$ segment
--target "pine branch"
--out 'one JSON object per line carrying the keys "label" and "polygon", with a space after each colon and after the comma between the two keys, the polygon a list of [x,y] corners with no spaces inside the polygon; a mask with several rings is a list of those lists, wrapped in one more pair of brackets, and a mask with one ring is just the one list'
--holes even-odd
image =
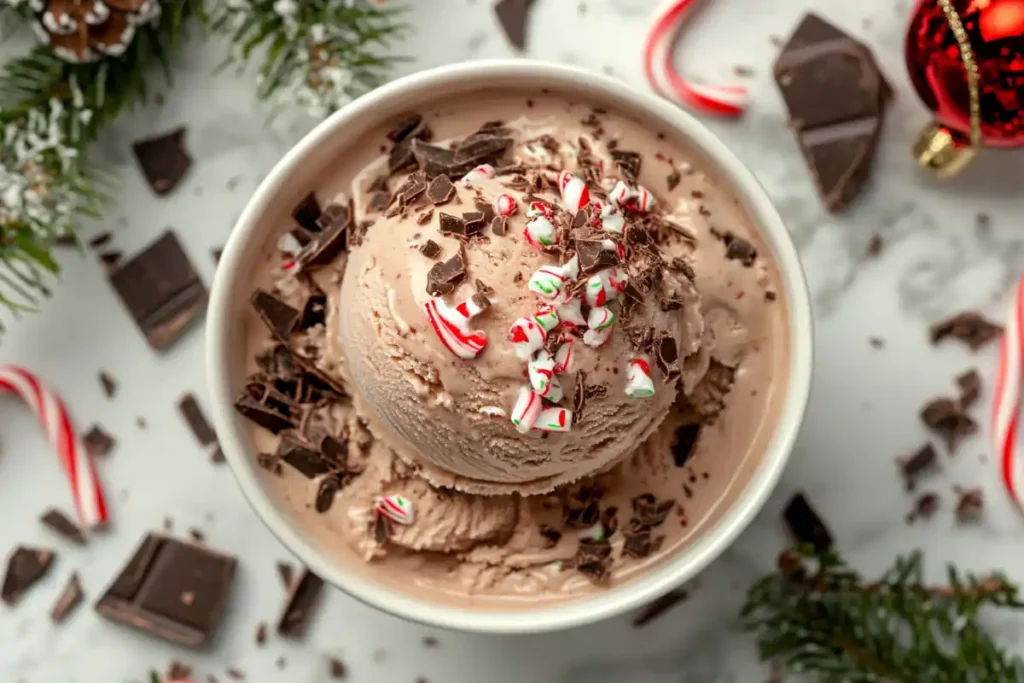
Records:
{"label": "pine branch", "polygon": [[259,95],[262,99],[304,106],[315,118],[323,118],[352,99],[382,83],[390,69],[400,58],[384,54],[383,50],[408,29],[399,19],[404,9],[397,7],[383,7],[363,1],[341,0],[231,0],[219,6],[213,14],[212,23],[214,30],[228,34],[236,48],[226,64],[234,63],[243,68],[245,63],[254,60],[259,62]]}
{"label": "pine branch", "polygon": [[931,587],[924,584],[922,557],[918,552],[901,558],[877,581],[865,582],[835,554],[816,555],[810,547],[785,552],[780,558],[778,571],[762,578],[749,590],[742,617],[746,629],[755,632],[762,659],[779,662],[792,672],[813,674],[825,683],[970,683],[974,681],[1024,681],[1024,662],[1000,648],[979,625],[978,616],[985,607],[1024,609],[1017,588],[1001,575],[963,576],[951,567],[946,586]]}

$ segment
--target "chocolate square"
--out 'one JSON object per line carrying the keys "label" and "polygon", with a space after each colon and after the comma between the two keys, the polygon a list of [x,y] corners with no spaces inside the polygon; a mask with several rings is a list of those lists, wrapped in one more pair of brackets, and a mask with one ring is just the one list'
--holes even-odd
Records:
{"label": "chocolate square", "polygon": [[229,597],[236,565],[235,558],[201,547],[164,536],[150,533],[127,565],[96,604],[97,611],[105,617],[177,644],[194,647],[204,644],[213,636]]}
{"label": "chocolate square", "polygon": [[132,145],[133,151],[147,181],[154,192],[161,196],[168,194],[180,183],[192,165],[192,160],[185,147],[186,128],[182,127],[168,133],[136,141]]}
{"label": "chocolate square", "polygon": [[166,350],[195,322],[205,313],[208,297],[206,289],[173,232],[168,231],[155,242],[110,275],[110,281],[152,348],[161,351]]}
{"label": "chocolate square", "polygon": [[282,636],[294,638],[299,638],[305,635],[312,612],[319,600],[323,585],[323,580],[311,571],[304,568],[298,579],[294,581],[283,611],[277,626],[277,632]]}

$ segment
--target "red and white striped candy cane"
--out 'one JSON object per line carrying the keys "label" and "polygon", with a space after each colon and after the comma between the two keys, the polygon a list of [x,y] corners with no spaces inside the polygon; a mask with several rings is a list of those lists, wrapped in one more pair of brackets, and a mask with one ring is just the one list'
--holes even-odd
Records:
{"label": "red and white striped candy cane", "polygon": [[1019,509],[1024,512],[1024,463],[1017,449],[1017,443],[1021,404],[1022,356],[1024,352],[1024,285],[1023,276],[1018,283],[1012,300],[1002,341],[994,391],[991,421],[995,452],[999,455],[1004,483],[1012,499]]}
{"label": "red and white striped candy cane", "polygon": [[70,483],[78,516],[83,525],[91,527],[105,523],[108,518],[106,502],[91,459],[77,438],[67,411],[61,399],[44,385],[35,375],[20,367],[11,365],[0,365],[0,390],[16,394],[32,408],[57,452],[58,457]]}
{"label": "red and white striped candy cane", "polygon": [[722,86],[697,84],[683,78],[675,68],[674,59],[674,50],[689,10],[696,0],[674,0],[658,11],[656,18],[645,40],[643,61],[646,79],[656,93],[704,113],[733,117],[739,116],[745,110],[748,100],[747,90],[740,86]]}

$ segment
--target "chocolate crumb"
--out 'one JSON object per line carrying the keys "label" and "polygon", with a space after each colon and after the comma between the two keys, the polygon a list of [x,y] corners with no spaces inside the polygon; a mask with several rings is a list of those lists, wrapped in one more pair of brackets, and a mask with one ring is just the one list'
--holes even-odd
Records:
{"label": "chocolate crumb", "polygon": [[796,542],[811,545],[818,551],[824,551],[830,549],[833,544],[832,535],[821,518],[802,493],[797,493],[791,498],[783,513],[785,523]]}
{"label": "chocolate crumb", "polygon": [[180,681],[184,683],[191,678],[192,670],[190,666],[182,662],[176,660],[171,662],[167,672],[166,679],[170,682]]}
{"label": "chocolate crumb", "polygon": [[100,371],[98,377],[103,389],[104,393],[107,398],[113,398],[116,393],[118,386],[117,382],[110,374],[105,371]]}
{"label": "chocolate crumb", "polygon": [[227,676],[233,679],[238,680],[245,680],[246,676],[244,672],[237,668],[233,667],[228,667],[225,672]]}
{"label": "chocolate crumb", "polygon": [[776,292],[769,290],[765,292],[765,299],[770,302],[774,302],[777,298]]}
{"label": "chocolate crumb", "polygon": [[883,349],[885,346],[885,342],[882,338],[875,336],[868,338],[869,343],[873,348],[878,349]]}
{"label": "chocolate crumb", "polygon": [[873,234],[868,243],[866,250],[866,255],[872,258],[876,257],[881,253],[883,246],[883,241],[880,235],[876,234]]}
{"label": "chocolate crumb", "polygon": [[668,174],[666,178],[666,182],[668,191],[674,191],[681,181],[681,174],[677,169],[673,169],[673,171]]}
{"label": "chocolate crumb", "polygon": [[900,461],[900,471],[905,480],[908,490],[912,490],[918,475],[935,468],[937,464],[937,455],[934,447],[930,444],[926,444],[910,457]]}
{"label": "chocolate crumb", "polygon": [[474,283],[474,287],[478,293],[486,295],[489,294],[493,294],[495,290],[489,286],[485,284],[482,280],[476,279]]}
{"label": "chocolate crumb", "polygon": [[438,257],[441,252],[441,248],[439,244],[432,240],[428,240],[419,247],[419,252],[426,257],[433,259]]}
{"label": "chocolate crumb", "polygon": [[726,258],[730,260],[739,260],[744,267],[751,267],[754,263],[757,257],[757,251],[750,242],[745,239],[735,235],[732,235],[727,241]]}
{"label": "chocolate crumb", "polygon": [[255,640],[258,646],[262,646],[266,643],[267,637],[267,626],[266,622],[260,622],[257,626],[255,636]]}
{"label": "chocolate crumb", "polygon": [[94,457],[100,457],[108,455],[116,444],[115,439],[96,424],[83,436],[83,444],[88,454]]}
{"label": "chocolate crumb", "polygon": [[978,432],[978,425],[963,409],[957,402],[951,399],[942,397],[930,401],[921,409],[920,416],[925,425],[944,438],[948,449],[952,455],[962,440]]}
{"label": "chocolate crumb", "polygon": [[205,535],[199,530],[195,528],[190,528],[189,533],[190,537],[197,543],[203,543],[205,540]]}
{"label": "chocolate crumb", "polygon": [[914,508],[907,516],[907,522],[911,523],[918,519],[930,519],[938,509],[939,505],[939,495],[933,492],[928,492],[921,495],[916,499]]}
{"label": "chocolate crumb", "polygon": [[104,231],[89,240],[88,245],[95,249],[104,246],[114,237],[110,231]]}
{"label": "chocolate crumb", "polygon": [[954,491],[959,496],[955,512],[957,522],[962,524],[980,521],[984,511],[984,505],[983,492],[981,488],[977,487],[966,489],[959,487],[954,487]]}
{"label": "chocolate crumb", "polygon": [[52,621],[56,623],[61,623],[81,604],[84,598],[84,593],[81,586],[79,576],[77,572],[72,572],[56,602],[51,609],[50,616]]}
{"label": "chocolate crumb", "polygon": [[980,375],[976,369],[973,368],[956,377],[956,382],[960,391],[959,401],[961,408],[966,410],[975,404],[981,394],[981,379]]}
{"label": "chocolate crumb", "polygon": [[932,325],[930,329],[930,339],[932,344],[937,344],[949,336],[967,344],[972,351],[976,351],[992,341],[1000,337],[1003,331],[1002,327],[988,320],[979,311],[965,311]]}
{"label": "chocolate crumb", "polygon": [[752,67],[744,65],[735,65],[733,68],[733,74],[739,77],[752,77],[756,74]]}
{"label": "chocolate crumb", "polygon": [[417,225],[425,225],[430,222],[433,216],[434,210],[433,208],[428,208],[417,216],[416,221]]}
{"label": "chocolate crumb", "polygon": [[422,644],[426,647],[431,648],[436,647],[440,644],[437,638],[433,636],[424,636],[421,640]]}
{"label": "chocolate crumb", "polygon": [[347,669],[345,665],[341,660],[332,657],[328,661],[328,672],[332,679],[337,680],[344,680],[347,676]]}

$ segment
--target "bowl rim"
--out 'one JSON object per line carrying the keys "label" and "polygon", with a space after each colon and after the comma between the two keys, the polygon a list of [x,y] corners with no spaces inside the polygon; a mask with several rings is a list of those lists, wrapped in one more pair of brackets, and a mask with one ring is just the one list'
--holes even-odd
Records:
{"label": "bowl rim", "polygon": [[[729,547],[761,509],[775,487],[788,460],[802,422],[810,390],[813,355],[811,308],[807,285],[795,245],[763,186],[730,149],[698,119],[671,103],[608,76],[565,65],[537,61],[503,59],[442,66],[399,78],[355,100],[317,125],[279,160],[251,197],[224,246],[211,291],[206,336],[206,360],[214,423],[223,452],[246,500],[270,531],[312,571],[358,600],[399,617],[442,628],[494,634],[541,633],[585,625],[641,607],[694,577]],[[629,103],[627,109],[659,119],[708,157],[744,204],[774,254],[785,291],[790,328],[790,357],[787,393],[765,455],[733,505],[689,546],[650,571],[604,592],[535,609],[521,608],[476,610],[426,602],[360,577],[315,549],[262,489],[258,469],[241,436],[244,428],[233,409],[231,323],[237,315],[234,300],[245,244],[260,226],[260,217],[273,203],[283,183],[334,130],[386,108],[391,99],[463,81],[489,80],[537,80],[556,88],[561,84],[578,90],[582,85],[606,97]]]}

